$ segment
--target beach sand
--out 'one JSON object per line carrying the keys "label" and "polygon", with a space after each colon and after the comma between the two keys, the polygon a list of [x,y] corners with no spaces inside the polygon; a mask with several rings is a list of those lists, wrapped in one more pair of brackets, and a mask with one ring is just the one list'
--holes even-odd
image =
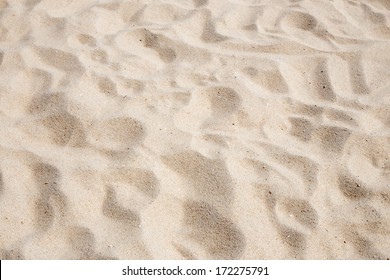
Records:
{"label": "beach sand", "polygon": [[124,0],[0,0],[0,259],[390,259],[390,0]]}

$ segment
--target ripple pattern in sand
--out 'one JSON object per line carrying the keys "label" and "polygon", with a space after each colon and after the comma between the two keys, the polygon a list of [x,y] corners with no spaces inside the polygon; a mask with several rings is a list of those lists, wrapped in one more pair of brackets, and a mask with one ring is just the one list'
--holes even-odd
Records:
{"label": "ripple pattern in sand", "polygon": [[348,1],[280,0],[244,1],[230,0],[98,1],[45,0],[41,1],[0,1],[0,259],[388,259],[390,250],[390,169],[390,101],[387,95],[390,81],[389,4],[385,1]]}

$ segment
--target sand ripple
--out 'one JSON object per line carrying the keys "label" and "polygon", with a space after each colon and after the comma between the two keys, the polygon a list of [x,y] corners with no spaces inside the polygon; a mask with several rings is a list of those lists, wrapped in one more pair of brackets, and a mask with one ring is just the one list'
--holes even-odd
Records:
{"label": "sand ripple", "polygon": [[386,0],[355,1],[231,0],[135,1],[8,0],[0,2],[0,259],[390,259],[390,240],[390,99],[388,95],[390,87],[390,4]]}

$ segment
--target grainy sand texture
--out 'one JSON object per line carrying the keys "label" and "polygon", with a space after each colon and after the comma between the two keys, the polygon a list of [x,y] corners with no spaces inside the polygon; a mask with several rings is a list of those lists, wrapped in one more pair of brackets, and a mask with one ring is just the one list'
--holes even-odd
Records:
{"label": "grainy sand texture", "polygon": [[390,0],[44,0],[0,0],[0,259],[390,259]]}

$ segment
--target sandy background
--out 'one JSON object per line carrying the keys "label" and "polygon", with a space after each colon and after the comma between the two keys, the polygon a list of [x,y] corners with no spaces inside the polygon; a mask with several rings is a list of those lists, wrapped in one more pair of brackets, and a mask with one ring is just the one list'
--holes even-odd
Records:
{"label": "sandy background", "polygon": [[390,259],[390,1],[384,0],[225,0],[96,1],[88,0],[0,0],[0,259]]}

